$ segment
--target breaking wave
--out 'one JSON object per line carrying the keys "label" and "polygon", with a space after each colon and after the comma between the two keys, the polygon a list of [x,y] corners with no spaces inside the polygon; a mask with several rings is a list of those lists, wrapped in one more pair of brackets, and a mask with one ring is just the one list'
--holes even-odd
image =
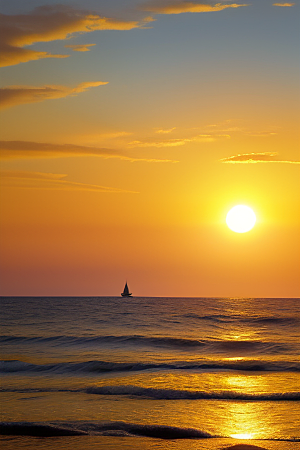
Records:
{"label": "breaking wave", "polygon": [[247,401],[300,401],[300,392],[271,393],[257,394],[250,394],[233,391],[208,392],[202,391],[193,391],[177,389],[170,389],[150,388],[131,385],[107,385],[105,386],[93,386],[78,389],[64,388],[4,388],[0,389],[0,392],[9,392],[28,393],[32,394],[52,392],[63,392],[82,393],[107,396],[126,396],[141,399],[172,400],[224,400]]}
{"label": "breaking wave", "polygon": [[192,428],[184,428],[160,425],[151,425],[133,424],[119,421],[121,422],[49,422],[44,423],[28,422],[11,423],[4,422],[0,423],[0,435],[21,435],[42,437],[63,436],[91,435],[133,436],[131,435],[141,436],[164,439],[200,439],[217,437],[203,431]]}
{"label": "breaking wave", "polygon": [[156,399],[163,400],[178,400],[182,399],[191,400],[209,399],[214,400],[233,400],[256,401],[300,401],[300,392],[284,393],[260,394],[249,394],[234,392],[235,391],[217,392],[191,391],[185,390],[162,389],[150,388],[144,388],[136,386],[125,385],[123,386],[113,386],[91,387],[85,390],[88,393],[102,395],[122,395]]}
{"label": "breaking wave", "polygon": [[[110,436],[127,437],[140,436],[161,439],[200,439],[225,438],[228,436],[221,436],[213,435],[207,432],[193,428],[186,428],[161,425],[141,424],[134,424],[121,421],[112,422],[96,422],[74,421],[72,422],[0,422],[0,435],[5,436],[21,436],[44,437],[71,436]],[[272,441],[300,442],[300,438],[278,438],[268,438],[263,440]]]}

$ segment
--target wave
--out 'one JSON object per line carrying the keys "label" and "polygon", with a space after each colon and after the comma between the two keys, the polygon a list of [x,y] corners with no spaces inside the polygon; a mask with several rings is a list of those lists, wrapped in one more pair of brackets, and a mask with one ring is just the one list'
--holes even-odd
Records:
{"label": "wave", "polygon": [[204,315],[200,315],[196,313],[190,313],[177,317],[183,317],[188,319],[199,320],[218,323],[230,323],[235,322],[239,323],[268,324],[272,325],[273,324],[289,325],[298,324],[300,320],[298,317],[294,317],[262,316],[249,316],[245,317],[237,314],[236,315],[232,314],[230,315],[222,314]]}
{"label": "wave", "polygon": [[146,388],[128,385],[120,386],[111,386],[91,387],[86,389],[86,393],[101,395],[121,395],[164,400],[199,400],[203,399],[218,400],[231,400],[254,401],[300,401],[300,392],[279,393],[265,394],[248,394],[231,391],[221,392],[212,392],[196,391],[180,390],[166,389]]}
{"label": "wave", "polygon": [[73,429],[67,426],[61,426],[53,424],[46,424],[25,422],[21,423],[10,423],[4,422],[0,424],[0,435],[12,435],[16,436],[19,435],[28,436],[43,437],[62,436],[66,436],[83,435],[89,433],[79,430]]}
{"label": "wave", "polygon": [[299,324],[299,319],[296,317],[254,317],[250,318],[246,318],[241,321],[250,323],[252,322],[256,324],[256,323],[267,324],[271,324],[278,325],[276,324],[288,325]]}
{"label": "wave", "polygon": [[289,362],[275,361],[277,362],[254,360],[238,361],[200,362],[196,363],[192,362],[168,363],[146,363],[138,362],[134,363],[122,362],[94,361],[76,362],[68,362],[45,364],[34,364],[16,360],[0,361],[0,373],[38,373],[69,374],[67,373],[97,374],[115,372],[136,372],[148,370],[154,370],[158,371],[163,370],[205,371],[216,370],[222,371],[227,370],[250,372],[258,371],[261,372],[267,371],[280,372],[300,372],[300,365],[298,362]]}
{"label": "wave", "polygon": [[62,336],[53,336],[47,337],[35,336],[31,337],[17,336],[0,336],[0,342],[5,343],[56,343],[76,345],[113,343],[122,344],[138,344],[175,347],[192,347],[205,345],[205,342],[198,340],[187,339],[183,338],[161,337],[156,337],[137,335],[127,335],[115,336],[111,335],[86,337],[68,336],[60,335]]}
{"label": "wave", "polygon": [[[134,424],[121,421],[101,422],[92,421],[88,422],[83,421],[61,422],[56,422],[0,422],[0,435],[5,436],[23,436],[44,437],[69,436],[111,436],[126,437],[139,436],[162,439],[202,439],[225,438],[230,436],[222,436],[214,435],[198,429],[160,425],[144,424]],[[271,437],[269,438],[264,438],[263,441],[273,441],[300,442],[300,438],[279,438]]]}
{"label": "wave", "polygon": [[197,349],[205,352],[218,353],[231,352],[235,353],[248,352],[275,354],[282,353],[289,351],[292,347],[285,344],[274,342],[266,342],[258,340],[202,340],[161,336],[126,335],[116,336],[112,335],[96,336],[86,337],[88,336],[66,336],[64,335],[44,337],[40,336],[27,337],[23,336],[5,336],[0,336],[0,343],[5,344],[46,344],[65,345],[79,345],[83,346],[115,344],[119,347],[130,346],[141,346],[166,348],[174,350],[188,351]]}
{"label": "wave", "polygon": [[1,388],[0,392],[7,392],[32,394],[65,392],[70,393],[82,393],[109,396],[124,396],[135,397],[139,399],[172,400],[224,400],[247,401],[277,401],[300,401],[300,392],[271,393],[259,394],[250,394],[233,391],[208,392],[202,391],[194,391],[170,389],[150,388],[131,385],[108,385],[106,386],[93,386],[78,389],[64,388]]}
{"label": "wave", "polygon": [[200,439],[217,437],[200,430],[192,428],[186,428],[158,425],[151,425],[133,424],[119,421],[121,422],[53,422],[47,423],[21,422],[17,423],[11,422],[4,422],[0,423],[0,435],[21,435],[41,437],[64,436],[87,435],[99,435],[130,436],[134,435],[141,436],[164,439]]}

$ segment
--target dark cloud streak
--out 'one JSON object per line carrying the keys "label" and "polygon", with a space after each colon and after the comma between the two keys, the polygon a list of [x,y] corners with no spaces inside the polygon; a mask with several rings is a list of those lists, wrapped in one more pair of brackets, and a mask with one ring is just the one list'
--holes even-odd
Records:
{"label": "dark cloud streak", "polygon": [[45,100],[63,98],[69,96],[73,96],[85,91],[92,87],[99,87],[97,86],[108,84],[108,82],[97,81],[95,82],[85,82],[81,83],[74,88],[72,88],[65,86],[50,85],[38,87],[32,86],[11,86],[0,88],[0,109],[7,108],[22,104],[41,102]]}
{"label": "dark cloud streak", "polygon": [[83,157],[92,156],[106,158],[116,158],[133,162],[137,161],[152,162],[178,162],[173,160],[157,159],[153,158],[139,158],[130,156],[127,154],[115,149],[101,148],[92,147],[69,144],[63,144],[41,143],[25,141],[0,141],[0,159],[11,159],[50,158],[73,157]]}

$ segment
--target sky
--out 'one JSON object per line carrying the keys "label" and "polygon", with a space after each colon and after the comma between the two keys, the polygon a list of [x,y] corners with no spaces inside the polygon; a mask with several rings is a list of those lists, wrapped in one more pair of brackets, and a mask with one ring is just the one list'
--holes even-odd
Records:
{"label": "sky", "polygon": [[[0,117],[0,295],[17,296],[111,296],[120,295],[126,281],[135,296],[224,297],[298,297],[300,293],[299,272],[300,263],[299,114],[299,0],[292,2],[261,0],[238,1],[128,0],[9,0],[0,0],[1,24]],[[226,213],[237,204],[249,206],[256,213],[256,226],[248,233],[235,233],[226,226]]]}

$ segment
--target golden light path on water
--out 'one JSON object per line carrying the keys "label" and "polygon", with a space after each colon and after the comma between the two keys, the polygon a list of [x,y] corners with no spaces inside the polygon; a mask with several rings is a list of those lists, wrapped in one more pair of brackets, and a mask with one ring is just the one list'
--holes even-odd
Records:
{"label": "golden light path on water", "polygon": [[251,434],[243,433],[245,434],[234,434],[230,436],[236,439],[241,439],[245,440],[252,439],[255,437]]}
{"label": "golden light path on water", "polygon": [[229,402],[227,405],[227,414],[222,416],[221,419],[223,423],[223,430],[224,434],[236,439],[250,439],[261,438],[264,433],[262,421],[261,412],[256,403],[246,402]]}

